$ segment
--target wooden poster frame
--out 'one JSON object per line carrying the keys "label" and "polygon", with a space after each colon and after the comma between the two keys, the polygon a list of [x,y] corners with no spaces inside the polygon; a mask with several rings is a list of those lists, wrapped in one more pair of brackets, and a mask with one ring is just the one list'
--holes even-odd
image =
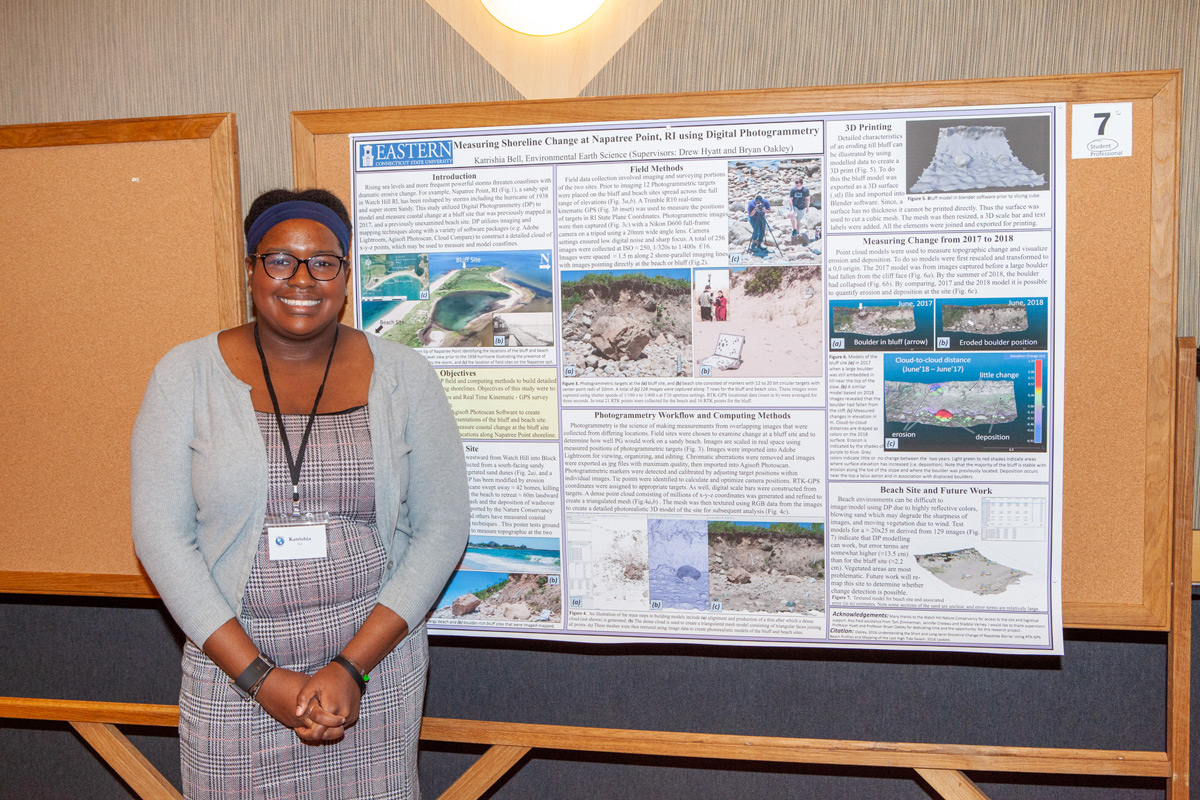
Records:
{"label": "wooden poster frame", "polygon": [[[207,160],[212,196],[212,231],[214,255],[212,279],[203,283],[212,289],[218,327],[230,327],[246,322],[246,309],[240,269],[242,240],[236,123],[233,113],[183,116],[0,126],[0,150],[27,148],[71,148],[84,145],[141,146],[153,142],[167,147],[188,140],[205,140],[208,146],[203,151]],[[54,568],[54,554],[46,553],[46,570],[0,570],[0,592],[9,593],[153,598],[158,596],[150,580],[134,561],[130,573],[83,573]],[[174,221],[162,218],[162,208],[137,208],[134,216],[157,221],[151,227],[156,231]],[[60,211],[64,228],[73,225],[71,200],[65,198]],[[128,449],[128,439],[108,443],[115,451]],[[166,340],[160,344],[162,352],[179,342]],[[143,337],[154,337],[155,330],[138,332]],[[182,295],[176,299],[183,302],[196,300]],[[136,275],[130,279],[131,289],[137,284]],[[122,541],[112,545],[128,545],[128,536]],[[147,377],[153,360],[144,366]],[[81,194],[91,187],[80,186]]]}
{"label": "wooden poster frame", "polygon": [[[1146,390],[1132,390],[1129,398],[1135,418],[1144,410],[1145,436],[1141,569],[1124,576],[1114,572],[1125,564],[1104,562],[1107,546],[1131,533],[1092,524],[1071,528],[1064,513],[1064,624],[1070,627],[1168,630],[1169,620],[1172,483],[1174,476],[1174,368],[1181,74],[1179,70],[841,87],[821,87],[642,96],[583,98],[389,108],[293,112],[292,123],[294,181],[297,187],[320,186],[350,197],[350,159],[346,137],[353,133],[420,130],[442,131],[477,127],[776,114],[958,106],[1143,101],[1149,108],[1149,123],[1138,145],[1149,162],[1149,196],[1145,211],[1147,251],[1134,254],[1136,276],[1145,278],[1147,351],[1143,355],[1148,366]],[[1072,375],[1072,358],[1068,352],[1068,408],[1065,469],[1079,477],[1074,486],[1097,495],[1079,503],[1085,516],[1111,493],[1104,481],[1122,469],[1118,460],[1105,459],[1098,447],[1073,460],[1071,424],[1071,398],[1112,390],[1104,384],[1083,386],[1102,379],[1081,368]],[[1077,586],[1104,596],[1075,600],[1070,572],[1074,552],[1090,571]],[[1072,217],[1072,159],[1068,158],[1068,263],[1074,243]],[[1068,349],[1071,341],[1071,277],[1068,271]],[[1088,187],[1076,187],[1081,206]],[[1080,437],[1078,448],[1094,448]]]}

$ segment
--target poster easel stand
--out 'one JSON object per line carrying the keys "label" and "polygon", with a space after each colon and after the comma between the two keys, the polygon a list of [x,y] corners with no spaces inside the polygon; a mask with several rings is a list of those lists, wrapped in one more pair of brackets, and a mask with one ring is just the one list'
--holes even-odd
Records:
{"label": "poster easel stand", "polygon": [[[988,800],[986,796],[964,772],[975,771],[1040,774],[1136,777],[1164,779],[1166,800],[1189,799],[1189,736],[1190,702],[1192,511],[1197,350],[1194,338],[1179,338],[1176,345],[1174,398],[1173,531],[1167,685],[1166,746],[1165,751],[1071,749],[832,740],[578,727],[425,717],[421,740],[490,746],[484,753],[438,800],[477,800],[535,749],[681,758],[910,769],[944,800]],[[67,721],[143,800],[175,800],[182,797],[115,726],[122,724],[177,727],[177,706],[15,698],[0,698],[0,718]]]}

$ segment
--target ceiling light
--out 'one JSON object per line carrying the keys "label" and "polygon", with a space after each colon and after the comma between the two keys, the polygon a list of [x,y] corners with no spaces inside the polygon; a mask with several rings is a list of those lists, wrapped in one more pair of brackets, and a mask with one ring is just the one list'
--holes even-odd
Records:
{"label": "ceiling light", "polygon": [[480,0],[486,10],[502,24],[520,33],[539,36],[547,36],[562,33],[578,26],[591,17],[605,0]]}

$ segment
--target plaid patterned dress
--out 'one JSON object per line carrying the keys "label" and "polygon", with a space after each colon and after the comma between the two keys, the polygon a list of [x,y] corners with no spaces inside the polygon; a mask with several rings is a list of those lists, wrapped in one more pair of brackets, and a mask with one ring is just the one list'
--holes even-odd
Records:
{"label": "plaid patterned dress", "polygon": [[[427,639],[423,624],[376,667],[357,720],[340,742],[315,746],[304,743],[254,703],[242,700],[229,685],[229,678],[189,641],[185,645],[180,703],[180,735],[183,794],[192,800],[247,798],[320,798],[324,800],[420,800],[416,760],[428,657]],[[265,531],[245,591],[239,620],[259,648],[282,667],[310,674],[330,661],[358,629],[375,604],[387,558],[375,521],[373,461],[366,406],[343,412],[317,416],[304,459],[300,488],[302,510],[328,510],[327,558],[271,561]],[[268,514],[289,513],[292,487],[274,414],[257,412],[268,455],[270,481]],[[307,415],[283,416],[293,449],[299,445]]]}

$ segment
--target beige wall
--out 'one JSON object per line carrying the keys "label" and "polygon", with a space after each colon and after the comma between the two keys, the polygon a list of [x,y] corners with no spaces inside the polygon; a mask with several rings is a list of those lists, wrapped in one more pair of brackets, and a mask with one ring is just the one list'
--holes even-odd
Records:
{"label": "beige wall", "polygon": [[[2,0],[0,10],[0,124],[43,122],[233,111],[238,118],[243,199],[276,185],[291,186],[288,113],[297,110],[520,99],[515,90],[422,0],[176,0]],[[1179,334],[1197,335],[1200,310],[1200,278],[1195,251],[1200,244],[1200,171],[1196,157],[1200,114],[1200,65],[1195,54],[1200,36],[1200,3],[1190,0],[665,0],[583,92],[598,95],[848,84],[1172,68],[1184,69]],[[1104,343],[1095,343],[1096,361],[1104,358]],[[1119,246],[1121,231],[1112,231],[1114,246]]]}

